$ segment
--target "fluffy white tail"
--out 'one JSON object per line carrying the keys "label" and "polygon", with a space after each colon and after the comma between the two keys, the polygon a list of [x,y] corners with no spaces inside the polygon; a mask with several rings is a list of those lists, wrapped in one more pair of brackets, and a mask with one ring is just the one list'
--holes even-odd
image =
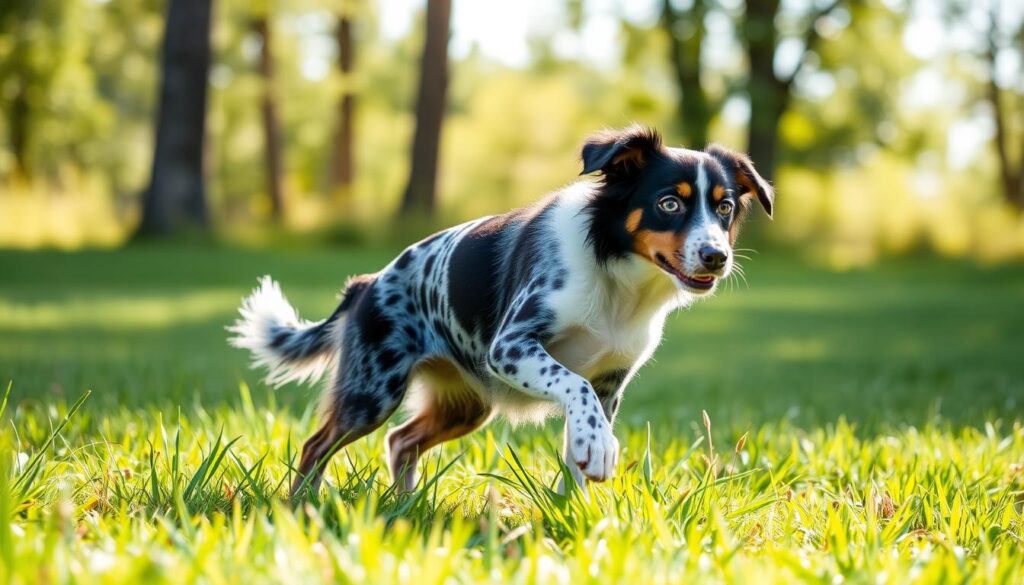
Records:
{"label": "fluffy white tail", "polygon": [[270,384],[279,385],[292,381],[304,382],[319,379],[327,369],[336,362],[340,351],[340,332],[334,324],[342,322],[341,307],[327,319],[316,322],[300,320],[297,313],[284,296],[279,285],[268,276],[264,276],[252,294],[243,300],[240,309],[241,318],[227,329],[235,335],[228,340],[232,346],[251,351],[253,367],[265,367],[268,371],[266,379]]}

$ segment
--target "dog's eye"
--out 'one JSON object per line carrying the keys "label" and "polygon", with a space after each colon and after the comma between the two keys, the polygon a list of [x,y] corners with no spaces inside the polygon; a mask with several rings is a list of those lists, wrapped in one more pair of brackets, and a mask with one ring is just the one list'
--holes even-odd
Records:
{"label": "dog's eye", "polygon": [[658,208],[667,213],[674,214],[680,213],[682,210],[682,203],[676,196],[666,196],[657,201]]}
{"label": "dog's eye", "polygon": [[732,212],[734,208],[734,204],[728,200],[724,200],[720,202],[717,208],[717,213],[723,217],[728,217]]}

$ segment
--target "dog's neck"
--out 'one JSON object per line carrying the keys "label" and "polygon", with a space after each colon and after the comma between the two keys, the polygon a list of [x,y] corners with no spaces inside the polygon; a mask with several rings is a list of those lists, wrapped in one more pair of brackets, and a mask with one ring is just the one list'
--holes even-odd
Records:
{"label": "dog's neck", "polygon": [[610,257],[604,256],[589,236],[594,217],[585,209],[592,196],[593,183],[580,182],[570,186],[560,193],[552,224],[563,249],[563,255],[573,266],[573,270],[586,277],[596,296],[605,299],[606,308],[615,312],[640,313],[652,315],[688,305],[694,300],[694,296],[682,290],[673,282],[672,277],[646,259],[632,252]]}

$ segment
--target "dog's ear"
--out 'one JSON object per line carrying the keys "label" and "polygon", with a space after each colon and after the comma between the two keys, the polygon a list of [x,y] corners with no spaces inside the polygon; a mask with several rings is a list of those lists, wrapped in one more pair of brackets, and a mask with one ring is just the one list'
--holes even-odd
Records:
{"label": "dog's ear", "polygon": [[774,194],[772,186],[756,171],[749,157],[744,154],[728,149],[719,145],[710,145],[704,151],[719,161],[727,173],[731,175],[734,181],[739,188],[741,200],[745,198],[756,197],[770,218],[773,214]]}
{"label": "dog's ear", "polygon": [[660,134],[654,129],[637,125],[620,130],[608,130],[596,133],[588,138],[582,149],[583,170],[581,174],[588,174],[599,171],[608,178],[625,176],[641,169],[661,149],[662,141]]}

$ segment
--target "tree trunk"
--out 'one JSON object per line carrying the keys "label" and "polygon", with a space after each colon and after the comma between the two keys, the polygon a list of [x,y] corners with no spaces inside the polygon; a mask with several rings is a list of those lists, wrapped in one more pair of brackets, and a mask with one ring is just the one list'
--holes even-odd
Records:
{"label": "tree trunk", "polygon": [[354,62],[354,47],[351,14],[343,13],[339,16],[336,31],[336,39],[339,51],[339,67],[343,80],[342,95],[337,105],[337,115],[334,139],[334,150],[331,167],[331,189],[335,196],[347,202],[354,179],[354,114],[356,98],[352,87],[351,78]]}
{"label": "tree trunk", "polygon": [[261,113],[264,138],[264,151],[266,170],[267,192],[270,199],[272,219],[279,222],[284,218],[284,196],[282,182],[282,151],[279,121],[278,123],[276,98],[274,90],[274,73],[271,30],[268,15],[264,14],[253,20],[253,29],[261,38],[261,47],[259,57],[259,71],[263,81],[263,92],[261,100]]}
{"label": "tree trunk", "polygon": [[789,87],[787,82],[778,79],[774,71],[774,58],[777,42],[777,33],[773,22],[779,6],[778,0],[747,0],[743,34],[750,69],[747,86],[750,103],[750,114],[747,150],[762,176],[771,181],[774,177],[777,163],[776,151],[779,145],[778,137],[779,123],[789,100]]}
{"label": "tree trunk", "polygon": [[995,8],[990,15],[990,25],[986,55],[989,67],[989,76],[986,89],[986,95],[992,109],[995,130],[993,139],[999,163],[1000,181],[1004,199],[1019,212],[1024,212],[1024,144],[1019,152],[1020,160],[1014,162],[1009,145],[1012,140],[1001,95],[1001,91],[996,81],[996,49],[997,19]]}
{"label": "tree trunk", "polygon": [[[705,36],[704,20],[707,12],[704,0],[693,0],[693,4],[685,16],[672,7],[671,0],[663,0],[661,21],[669,40],[670,61],[680,94],[677,110],[678,122],[684,140],[688,146],[695,148],[703,148],[709,141],[709,130],[714,108],[701,83],[701,58],[703,41]],[[680,29],[687,26],[693,30],[685,39],[680,37]]]}
{"label": "tree trunk", "polygon": [[436,184],[441,130],[445,108],[448,77],[448,67],[447,52],[449,36],[451,0],[428,0],[426,15],[426,36],[421,65],[421,74],[416,109],[416,123],[411,154],[411,169],[400,212],[405,215],[432,214],[436,207]]}
{"label": "tree trunk", "polygon": [[165,235],[188,226],[203,229],[208,226],[208,214],[205,197],[203,156],[208,73],[211,55],[210,35],[212,0],[170,0],[166,22],[162,53],[162,75],[154,152],[150,183],[143,195],[143,213],[137,236]]}
{"label": "tree trunk", "polygon": [[28,153],[29,149],[29,133],[30,105],[26,95],[25,82],[22,78],[16,82],[17,89],[8,114],[8,121],[10,146],[15,163],[14,176],[18,181],[31,182],[33,175]]}
{"label": "tree trunk", "polygon": [[821,37],[816,25],[819,19],[826,16],[843,4],[845,0],[833,0],[823,7],[813,8],[806,14],[803,31],[803,51],[793,70],[781,78],[774,70],[775,53],[778,47],[778,32],[775,23],[780,10],[780,0],[746,0],[742,34],[750,68],[747,85],[751,111],[748,129],[748,152],[762,175],[769,180],[774,179],[778,163],[778,152],[781,147],[779,136],[780,122],[790,103],[792,85],[803,64],[807,53],[815,51]]}

